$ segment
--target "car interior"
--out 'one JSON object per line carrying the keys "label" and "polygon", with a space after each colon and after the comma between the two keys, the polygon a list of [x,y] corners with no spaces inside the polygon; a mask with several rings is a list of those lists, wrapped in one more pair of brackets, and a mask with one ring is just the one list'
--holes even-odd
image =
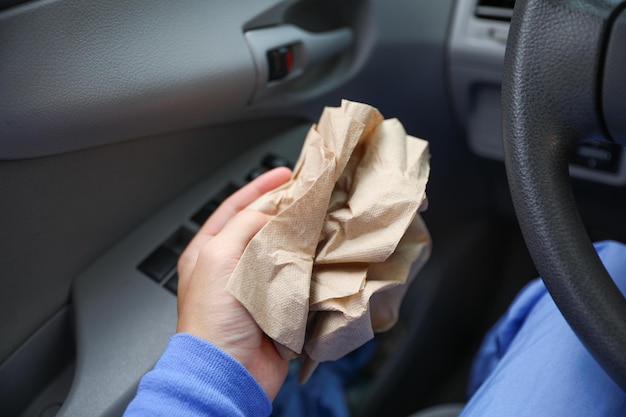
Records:
{"label": "car interior", "polygon": [[[240,0],[138,1],[0,0],[0,280],[0,416],[120,416],[134,395],[140,378],[155,364],[176,328],[177,259],[197,230],[225,198],[262,173],[276,166],[294,166],[307,132],[326,106],[337,106],[345,99],[371,104],[387,118],[399,118],[408,134],[429,140],[432,166],[427,191],[429,206],[423,217],[433,240],[432,258],[411,282],[394,329],[376,336],[376,352],[346,392],[353,417],[406,416],[437,404],[464,403],[471,362],[482,339],[524,285],[540,274],[548,279],[562,250],[576,259],[585,241],[626,240],[626,224],[620,221],[626,209],[626,159],[621,156],[625,128],[617,98],[624,88],[621,79],[624,58],[610,48],[625,34],[622,1],[571,2],[573,11],[596,6],[598,21],[583,23],[599,29],[585,41],[595,53],[586,67],[578,55],[568,66],[575,74],[551,66],[553,51],[532,46],[527,39],[543,36],[557,46],[567,37],[573,51],[581,39],[566,33],[577,23],[568,16],[558,25],[563,2],[554,1],[551,16],[533,0],[419,0]],[[601,128],[556,129],[570,142],[568,152],[559,152],[563,173],[556,187],[541,189],[541,198],[523,194],[553,175],[535,167],[558,141],[539,128],[581,119],[579,113],[556,117],[571,108],[589,115]],[[626,380],[623,361],[626,333],[607,334],[606,327],[588,331],[582,318],[581,340],[600,340],[588,347],[611,374]],[[547,218],[566,221],[565,207],[577,206],[581,230],[565,223],[560,243],[535,223],[545,202],[559,201],[571,184],[572,200],[553,207]],[[552,119],[537,106],[550,90],[566,97]],[[570,312],[586,317],[605,299],[602,292],[582,310],[557,300],[567,319]],[[520,157],[528,147],[506,144],[518,136],[537,138],[533,153]],[[550,291],[579,270],[573,260],[571,269],[548,281]],[[597,94],[581,86],[604,87],[603,106],[597,105]],[[517,75],[529,73],[537,83],[532,89]],[[611,313],[626,311],[620,294]],[[599,69],[594,57],[606,61]],[[600,82],[594,71],[605,71]]]}

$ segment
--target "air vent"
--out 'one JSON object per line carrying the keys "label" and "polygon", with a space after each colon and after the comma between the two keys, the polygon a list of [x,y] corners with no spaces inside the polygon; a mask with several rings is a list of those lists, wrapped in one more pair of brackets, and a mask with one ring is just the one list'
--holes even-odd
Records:
{"label": "air vent", "polygon": [[513,9],[515,4],[515,0],[479,0],[475,9],[475,14],[477,17],[504,21],[510,21],[513,13]]}

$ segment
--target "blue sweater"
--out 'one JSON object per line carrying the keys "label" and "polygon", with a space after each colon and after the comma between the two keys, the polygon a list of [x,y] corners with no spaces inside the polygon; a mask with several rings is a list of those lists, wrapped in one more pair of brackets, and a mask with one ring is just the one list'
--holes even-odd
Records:
{"label": "blue sweater", "polygon": [[272,407],[269,399],[261,387],[243,366],[232,357],[205,341],[188,334],[176,334],[170,340],[166,350],[152,371],[148,372],[142,379],[135,397],[126,410],[124,417],[157,416],[265,417],[270,415]]}

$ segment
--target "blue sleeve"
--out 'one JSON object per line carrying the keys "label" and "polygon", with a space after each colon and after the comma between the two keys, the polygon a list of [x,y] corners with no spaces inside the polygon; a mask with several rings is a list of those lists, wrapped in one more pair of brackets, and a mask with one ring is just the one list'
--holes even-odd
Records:
{"label": "blue sleeve", "polygon": [[262,388],[243,366],[233,358],[210,343],[188,334],[176,334],[170,340],[167,348],[153,369],[142,378],[136,396],[127,408],[124,417],[161,416],[193,417],[198,416],[227,417],[268,417],[271,412],[271,403]]}
{"label": "blue sleeve", "polygon": [[[626,395],[599,366],[577,338],[560,313],[540,279],[530,283],[518,296],[507,313],[494,327],[486,337],[474,363],[470,385],[471,398],[461,415],[462,417],[519,416],[583,417],[590,416],[626,416]],[[596,249],[609,273],[623,293],[626,288],[626,246],[615,242],[603,242],[596,245]]]}

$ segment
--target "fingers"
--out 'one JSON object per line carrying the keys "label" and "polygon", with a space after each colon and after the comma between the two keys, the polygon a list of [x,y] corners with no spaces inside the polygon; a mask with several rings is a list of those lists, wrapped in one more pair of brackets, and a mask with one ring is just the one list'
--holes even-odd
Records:
{"label": "fingers", "polygon": [[178,265],[179,275],[187,275],[196,263],[201,248],[223,229],[226,224],[238,213],[262,195],[271,190],[272,190],[285,183],[291,178],[291,172],[288,168],[280,167],[267,172],[240,189],[224,201],[201,228],[196,235],[191,241],[181,256]]}
{"label": "fingers", "polygon": [[262,175],[242,188],[224,201],[203,226],[199,232],[200,236],[213,236],[217,234],[232,217],[267,192],[274,189],[288,181],[291,176],[291,171],[287,168],[281,167],[270,171]]}

